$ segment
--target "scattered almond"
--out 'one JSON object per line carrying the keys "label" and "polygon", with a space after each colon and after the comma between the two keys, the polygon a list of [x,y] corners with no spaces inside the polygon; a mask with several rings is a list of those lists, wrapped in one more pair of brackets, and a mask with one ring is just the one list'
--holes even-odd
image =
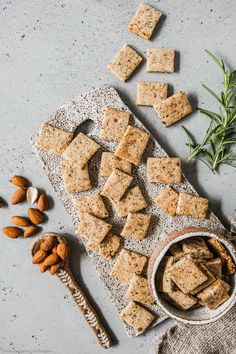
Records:
{"label": "scattered almond", "polygon": [[25,177],[19,176],[13,176],[11,180],[9,181],[13,184],[19,187],[23,187],[21,188],[27,187],[29,183],[28,183],[27,179],[23,178]]}
{"label": "scattered almond", "polygon": [[40,248],[41,249],[45,251],[48,251],[52,249],[55,245],[56,241],[56,237],[52,236],[48,236],[47,239],[42,242],[41,241]]}
{"label": "scattered almond", "polygon": [[[44,261],[43,264],[44,262],[44,266],[49,267],[53,265],[54,265],[60,261],[60,259],[58,255],[54,254],[50,254]],[[40,250],[43,252],[45,251]]]}
{"label": "scattered almond", "polygon": [[24,231],[24,235],[23,233],[24,238],[27,238],[32,236],[36,234],[39,230],[37,226],[33,225],[26,227]]}
{"label": "scattered almond", "polygon": [[14,224],[21,227],[26,227],[30,225],[31,224],[30,220],[26,217],[18,216],[13,216],[11,219]]}
{"label": "scattered almond", "polygon": [[57,247],[57,253],[62,260],[65,261],[66,261],[69,255],[69,246],[65,243],[59,243],[59,245]]}
{"label": "scattered almond", "polygon": [[38,250],[34,255],[32,259],[32,263],[34,264],[38,264],[44,261],[47,257],[48,256],[46,252],[42,250]]}
{"label": "scattered almond", "polygon": [[45,211],[49,209],[49,202],[47,197],[45,193],[42,193],[39,198],[38,201],[38,209],[41,211]]}
{"label": "scattered almond", "polygon": [[35,187],[29,187],[27,188],[26,197],[27,201],[31,204],[34,204],[38,198],[38,189]]}
{"label": "scattered almond", "polygon": [[44,216],[41,211],[37,210],[39,209],[29,208],[28,211],[28,216],[32,223],[36,225],[41,224],[44,220]]}
{"label": "scattered almond", "polygon": [[2,230],[5,235],[11,238],[15,238],[19,237],[21,233],[21,229],[17,228],[19,227],[10,226],[6,226],[8,227],[4,227]]}
{"label": "scattered almond", "polygon": [[50,270],[51,275],[53,275],[60,269],[62,262],[59,262],[51,266],[49,272]]}
{"label": "scattered almond", "polygon": [[26,190],[24,188],[20,187],[21,188],[17,188],[17,189],[12,196],[12,197],[11,201],[13,205],[17,204],[25,200],[26,196]]}

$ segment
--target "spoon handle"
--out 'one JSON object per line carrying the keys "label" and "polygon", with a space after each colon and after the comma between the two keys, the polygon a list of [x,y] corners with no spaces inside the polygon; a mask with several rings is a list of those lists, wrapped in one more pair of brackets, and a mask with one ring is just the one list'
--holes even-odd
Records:
{"label": "spoon handle", "polygon": [[75,302],[80,309],[84,317],[95,334],[100,344],[103,348],[108,349],[111,345],[111,339],[108,333],[100,321],[96,312],[89,302],[84,292],[78,285],[72,275],[69,269],[62,268],[58,270],[57,275],[63,284],[70,292]]}

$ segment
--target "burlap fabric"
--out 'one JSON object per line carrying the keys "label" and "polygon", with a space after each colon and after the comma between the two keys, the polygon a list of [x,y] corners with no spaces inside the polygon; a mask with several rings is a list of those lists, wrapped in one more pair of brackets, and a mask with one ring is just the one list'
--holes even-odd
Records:
{"label": "burlap fabric", "polygon": [[203,325],[189,325],[177,324],[172,328],[160,339],[155,342],[155,354],[236,354],[236,305],[232,310],[221,319],[211,324]]}

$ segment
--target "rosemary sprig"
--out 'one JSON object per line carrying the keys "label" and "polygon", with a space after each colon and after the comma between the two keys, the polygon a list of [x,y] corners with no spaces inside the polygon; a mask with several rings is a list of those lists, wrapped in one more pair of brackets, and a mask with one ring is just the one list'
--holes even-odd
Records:
{"label": "rosemary sprig", "polygon": [[210,120],[209,125],[201,144],[196,143],[189,131],[183,127],[188,137],[188,143],[185,144],[190,148],[190,154],[187,160],[187,162],[193,159],[198,159],[207,165],[214,174],[217,170],[220,164],[226,164],[236,167],[236,155],[233,150],[233,146],[236,145],[236,70],[232,71],[227,69],[224,62],[207,50],[204,50],[219,67],[223,75],[223,90],[219,96],[207,86],[203,84],[204,89],[208,91],[215,99],[219,105],[219,112],[216,113],[199,107],[199,111]]}

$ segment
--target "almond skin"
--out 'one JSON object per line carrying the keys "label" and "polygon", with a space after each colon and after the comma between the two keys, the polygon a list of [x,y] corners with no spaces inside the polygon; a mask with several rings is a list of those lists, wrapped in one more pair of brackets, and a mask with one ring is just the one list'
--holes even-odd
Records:
{"label": "almond skin", "polygon": [[2,228],[2,232],[7,236],[11,238],[15,238],[19,237],[21,233],[21,229],[20,229],[17,227],[9,226]]}
{"label": "almond skin", "polygon": [[26,227],[24,231],[24,235],[23,233],[24,238],[27,238],[32,236],[36,234],[39,230],[37,226],[33,225]]}
{"label": "almond skin", "polygon": [[[58,255],[54,254],[50,254],[44,261],[43,263],[45,267],[49,267],[53,265],[54,265],[60,261],[60,259]],[[43,252],[45,251],[40,250]]]}
{"label": "almond skin", "polygon": [[21,188],[17,188],[17,189],[13,194],[11,200],[12,204],[14,205],[19,203],[25,200],[26,198],[26,191],[25,189],[20,187]]}
{"label": "almond skin", "polygon": [[49,202],[47,197],[45,193],[42,193],[39,198],[38,201],[38,209],[41,211],[45,211],[49,209]]}
{"label": "almond skin", "polygon": [[31,222],[36,225],[41,224],[44,220],[44,216],[41,211],[37,210],[39,209],[29,208],[28,211],[28,216]]}
{"label": "almond skin", "polygon": [[46,252],[42,250],[38,250],[34,255],[32,259],[32,263],[34,264],[38,264],[42,262],[47,258],[47,254]]}
{"label": "almond skin", "polygon": [[29,219],[25,217],[19,216],[13,216],[11,219],[14,224],[21,227],[26,227],[30,225],[31,223]]}
{"label": "almond skin", "polygon": [[60,269],[62,262],[59,262],[51,266],[49,272],[50,270],[51,275],[53,275]]}
{"label": "almond skin", "polygon": [[56,241],[56,237],[52,236],[48,236],[48,238],[44,241],[40,243],[40,249],[45,250],[43,251],[48,251],[52,249],[55,245]]}
{"label": "almond skin", "polygon": [[23,187],[21,188],[27,187],[29,183],[28,183],[27,179],[21,176],[13,176],[10,181],[13,184],[19,187]]}
{"label": "almond skin", "polygon": [[69,255],[69,246],[65,243],[59,243],[59,245],[57,247],[57,253],[62,260],[65,261],[66,261]]}

